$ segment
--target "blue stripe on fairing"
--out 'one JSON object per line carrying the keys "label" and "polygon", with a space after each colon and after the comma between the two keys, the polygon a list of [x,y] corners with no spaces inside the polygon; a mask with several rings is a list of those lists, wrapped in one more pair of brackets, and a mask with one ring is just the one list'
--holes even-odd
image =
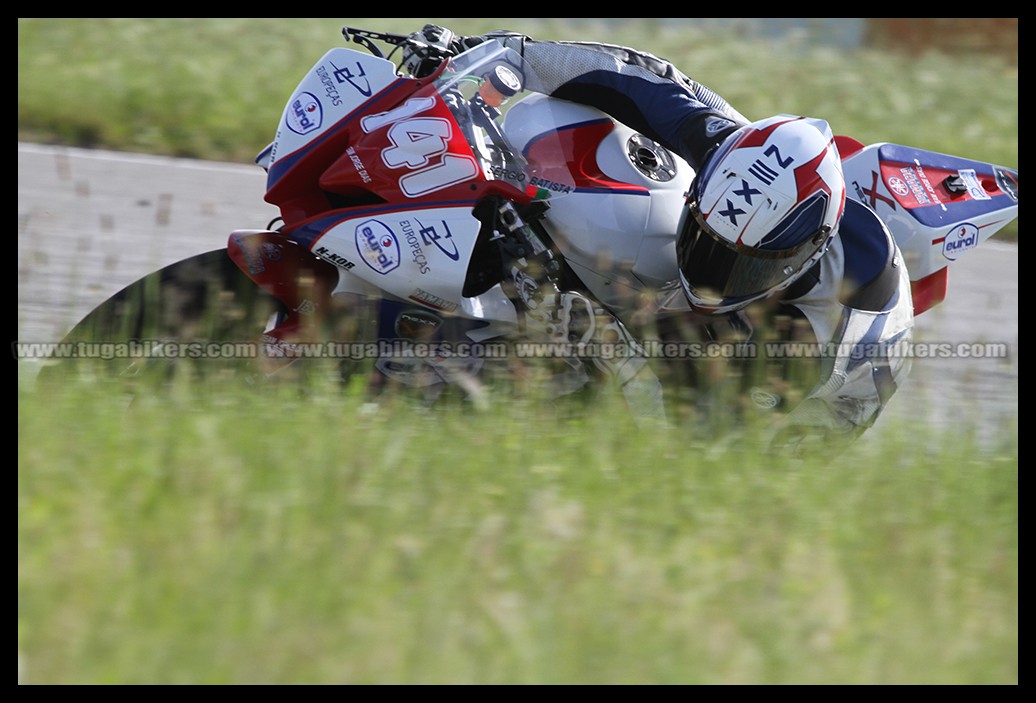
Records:
{"label": "blue stripe on fairing", "polygon": [[618,195],[651,196],[651,192],[647,190],[636,190],[618,189],[602,187],[593,188],[579,187],[575,187],[572,192],[587,194],[606,194],[611,196]]}
{"label": "blue stripe on fairing", "polygon": [[1005,195],[997,195],[988,200],[955,200],[942,204],[946,206],[945,210],[937,204],[917,207],[906,210],[922,225],[935,229],[952,226],[963,220],[976,219],[996,210],[1016,205],[1016,201]]}

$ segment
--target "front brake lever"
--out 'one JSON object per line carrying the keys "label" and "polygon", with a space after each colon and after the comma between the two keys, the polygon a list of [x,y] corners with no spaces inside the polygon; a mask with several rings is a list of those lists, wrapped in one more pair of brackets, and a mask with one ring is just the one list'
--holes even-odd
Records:
{"label": "front brake lever", "polygon": [[407,36],[398,34],[379,32],[351,27],[343,27],[342,33],[346,40],[354,42],[361,45],[370,51],[374,55],[379,58],[387,58],[378,46],[374,44],[372,40],[378,40],[396,46],[398,46],[407,40]]}

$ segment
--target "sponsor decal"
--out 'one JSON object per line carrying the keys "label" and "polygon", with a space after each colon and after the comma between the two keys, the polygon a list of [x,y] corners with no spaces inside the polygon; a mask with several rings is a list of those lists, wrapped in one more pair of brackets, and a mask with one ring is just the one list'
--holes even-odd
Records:
{"label": "sponsor decal", "polygon": [[250,238],[238,241],[239,249],[244,257],[250,275],[258,275],[267,271],[266,261],[277,262],[281,257],[281,251],[279,245],[271,242],[257,242]]}
{"label": "sponsor decal", "polygon": [[355,240],[358,252],[365,263],[372,269],[380,274],[385,274],[397,268],[400,264],[401,260],[399,243],[395,235],[389,227],[377,220],[372,219],[359,224],[355,230]]}
{"label": "sponsor decal", "polygon": [[976,173],[973,169],[958,170],[958,175],[964,184],[970,197],[976,200],[990,200],[991,196],[986,191]]}
{"label": "sponsor decal", "polygon": [[400,220],[399,223],[406,241],[411,250],[412,261],[418,268],[419,272],[423,275],[430,271],[430,267],[426,256],[417,235],[414,231],[412,226],[409,220]]}
{"label": "sponsor decal", "polygon": [[554,193],[566,194],[574,191],[574,187],[562,183],[539,177],[534,176],[530,178],[530,185],[547,190]]}
{"label": "sponsor decal", "polygon": [[[897,209],[895,200],[886,196],[879,192],[879,175],[877,171],[872,171],[872,180],[870,188],[863,187],[858,182],[854,181],[853,186],[861,200],[867,203],[872,209],[876,209],[877,203],[879,200],[890,207],[893,210]],[[886,183],[890,191],[904,197],[910,191],[900,178],[892,176]]]}
{"label": "sponsor decal", "polygon": [[411,300],[415,301],[436,309],[448,312],[452,312],[456,310],[458,306],[457,304],[419,288],[407,297]]}
{"label": "sponsor decal", "polygon": [[339,67],[330,62],[334,70],[333,75],[339,84],[343,84],[347,83],[365,97],[369,97],[373,94],[370,83],[366,76],[363,66],[358,60],[355,65],[355,74],[349,66]]}
{"label": "sponsor decal", "polygon": [[[939,203],[935,190],[928,181],[921,166],[903,166],[898,168],[883,170],[884,181],[890,192],[895,194],[904,201],[903,205],[909,209],[915,206],[927,206]],[[870,189],[862,189],[863,193],[870,197],[870,206],[874,207],[876,200],[881,200],[895,209],[893,200],[877,193],[878,175],[874,172],[874,181]],[[916,205],[904,200],[910,196],[915,200]]]}
{"label": "sponsor decal", "polygon": [[411,309],[400,312],[396,319],[394,327],[397,336],[401,338],[415,340],[427,337],[441,325],[443,319],[428,311],[417,309]]}
{"label": "sponsor decal", "polygon": [[1002,191],[1014,201],[1018,202],[1018,184],[1017,175],[1005,169],[999,168],[994,168],[994,175],[996,182],[1001,191]]}
{"label": "sponsor decal", "polygon": [[357,154],[353,146],[349,146],[346,150],[346,154],[349,156],[352,163],[358,174],[365,184],[372,182],[372,179],[367,170],[366,170],[362,161]]}
{"label": "sponsor decal", "polygon": [[517,169],[507,167],[500,165],[492,165],[489,170],[495,179],[506,180],[516,183],[521,183],[525,181],[526,177],[525,173]]}
{"label": "sponsor decal", "polygon": [[890,190],[897,195],[902,196],[909,195],[910,189],[902,179],[896,176],[893,176],[888,179],[887,184]]}
{"label": "sponsor decal", "polygon": [[316,69],[316,73],[324,87],[325,93],[333,106],[340,106],[343,102],[335,84],[332,81],[325,66],[320,66]]}
{"label": "sponsor decal", "polygon": [[967,222],[957,226],[947,234],[943,242],[943,255],[951,261],[956,260],[959,256],[968,251],[977,247],[979,243],[979,229],[973,224]]}
{"label": "sponsor decal", "polygon": [[354,263],[321,245],[314,253],[326,260],[345,270],[350,270],[354,267]]}
{"label": "sponsor decal", "polygon": [[297,134],[304,135],[319,129],[322,123],[323,109],[319,99],[311,93],[303,91],[293,98],[286,113],[285,122],[288,128]]}
{"label": "sponsor decal", "polygon": [[262,254],[264,258],[272,262],[280,261],[282,254],[280,245],[270,242],[266,242],[262,244]]}
{"label": "sponsor decal", "polygon": [[913,170],[922,185],[923,184],[924,190],[929,200],[934,204],[942,204],[937,194],[936,189],[929,180],[924,167],[917,163],[913,168]]}
{"label": "sponsor decal", "polygon": [[713,137],[724,130],[734,126],[733,122],[724,118],[711,118],[707,120],[705,127],[705,134],[709,137]]}
{"label": "sponsor decal", "polygon": [[457,247],[452,238],[452,234],[445,220],[440,220],[441,224],[441,228],[437,229],[436,225],[425,225],[418,221],[420,229],[418,230],[425,245],[432,244],[453,261],[459,261],[459,253]]}

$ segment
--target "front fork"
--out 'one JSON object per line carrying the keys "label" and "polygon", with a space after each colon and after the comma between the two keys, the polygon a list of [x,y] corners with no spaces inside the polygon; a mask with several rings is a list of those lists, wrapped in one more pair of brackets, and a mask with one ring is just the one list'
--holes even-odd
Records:
{"label": "front fork", "polygon": [[615,380],[622,390],[631,409],[638,418],[664,419],[661,386],[649,364],[645,350],[618,318],[586,293],[564,285],[562,264],[537,231],[522,219],[512,203],[504,200],[497,210],[493,238],[498,243],[502,255],[504,288],[520,309],[519,319],[524,333],[533,339],[552,344],[551,354],[560,354],[573,369],[584,369],[588,362]]}

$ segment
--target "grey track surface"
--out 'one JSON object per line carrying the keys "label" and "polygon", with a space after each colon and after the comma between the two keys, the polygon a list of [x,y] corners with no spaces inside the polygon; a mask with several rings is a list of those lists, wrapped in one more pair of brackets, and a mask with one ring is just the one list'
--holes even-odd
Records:
{"label": "grey track surface", "polygon": [[[25,342],[56,342],[88,311],[145,274],[186,257],[225,246],[229,234],[236,229],[263,228],[279,213],[262,199],[266,178],[260,167],[18,143],[18,340]],[[950,433],[972,422],[983,426],[1016,425],[1018,405],[1018,247],[993,239],[951,266],[947,300],[918,318],[916,340],[957,344],[999,342],[1008,345],[1008,358],[947,358],[915,360],[913,373],[874,429],[893,424],[900,418],[922,414]],[[31,377],[33,361],[20,361],[20,377]]]}

